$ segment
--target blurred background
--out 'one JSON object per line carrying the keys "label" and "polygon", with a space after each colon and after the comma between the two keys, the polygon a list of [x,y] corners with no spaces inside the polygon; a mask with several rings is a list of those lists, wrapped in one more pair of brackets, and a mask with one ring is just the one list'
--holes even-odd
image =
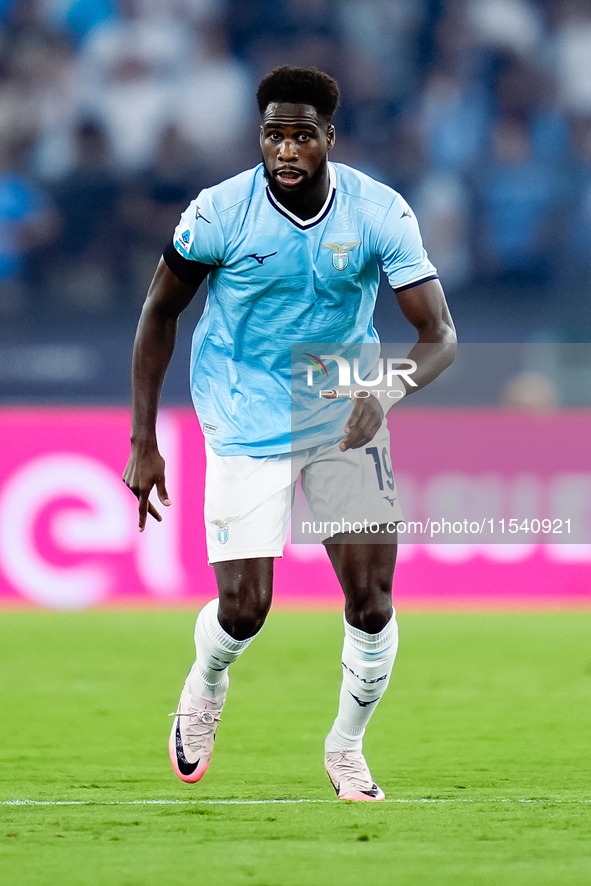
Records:
{"label": "blurred background", "polygon": [[[254,96],[259,79],[276,64],[314,65],[338,78],[343,102],[335,118],[339,138],[332,159],[358,167],[400,191],[414,206],[430,256],[439,270],[461,338],[465,342],[585,342],[590,339],[591,189],[591,3],[581,0],[180,0],[0,0],[0,402],[128,403],[130,347],[139,310],[153,271],[182,210],[200,189],[259,162],[258,121]],[[188,403],[186,348],[204,299],[201,293],[180,326],[179,352],[166,381],[165,403]],[[408,335],[383,285],[375,322],[383,340],[398,341]]]}

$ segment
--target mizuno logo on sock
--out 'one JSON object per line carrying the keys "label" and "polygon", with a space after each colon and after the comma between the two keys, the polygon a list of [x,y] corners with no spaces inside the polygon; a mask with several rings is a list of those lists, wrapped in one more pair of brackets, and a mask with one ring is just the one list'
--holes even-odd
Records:
{"label": "mizuno logo on sock", "polygon": [[356,696],[349,690],[349,694],[351,694],[352,698],[357,702],[360,707],[366,707],[373,703],[375,703],[380,700],[378,699],[380,698],[368,701],[363,701]]}

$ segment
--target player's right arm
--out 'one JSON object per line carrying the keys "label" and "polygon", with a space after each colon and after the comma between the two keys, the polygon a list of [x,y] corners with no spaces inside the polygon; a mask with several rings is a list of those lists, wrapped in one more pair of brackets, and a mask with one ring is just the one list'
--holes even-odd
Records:
{"label": "player's right arm", "polygon": [[190,283],[181,281],[162,257],[150,286],[141,314],[134,343],[132,363],[132,414],[131,453],[122,478],[139,500],[139,530],[144,531],[148,510],[159,522],[162,518],[149,502],[149,495],[155,485],[160,502],[167,506],[171,504],[165,486],[165,463],[158,450],[156,435],[156,419],[163,380],[174,349],[179,315],[191,302],[200,284],[211,270],[211,266],[192,261],[186,263],[191,265]]}

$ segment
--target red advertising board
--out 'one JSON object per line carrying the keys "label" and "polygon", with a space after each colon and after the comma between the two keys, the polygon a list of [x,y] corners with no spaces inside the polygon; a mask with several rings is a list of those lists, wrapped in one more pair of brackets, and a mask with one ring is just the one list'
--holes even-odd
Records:
{"label": "red advertising board", "polygon": [[[401,535],[394,601],[400,607],[541,607],[586,606],[591,603],[591,475],[588,443],[591,438],[591,413],[583,411],[530,415],[499,411],[400,410],[391,412],[392,457],[406,519],[421,523],[423,535],[411,544]],[[172,503],[160,525],[151,519],[145,533],[138,533],[136,501],[120,479],[128,454],[129,412],[122,409],[14,409],[0,411],[0,606],[36,606],[62,608],[133,605],[198,605],[216,594],[213,570],[207,565],[203,519],[204,451],[198,423],[190,410],[163,410],[159,425],[160,446],[167,462],[167,484]],[[321,544],[288,544],[283,560],[277,563],[275,601],[279,605],[340,606],[341,594]],[[476,528],[484,519],[494,534],[455,544],[442,541],[436,527],[444,519]],[[530,519],[540,517],[538,531],[522,530],[517,544],[510,534],[508,521]],[[551,532],[541,532],[542,518],[551,519]]]}

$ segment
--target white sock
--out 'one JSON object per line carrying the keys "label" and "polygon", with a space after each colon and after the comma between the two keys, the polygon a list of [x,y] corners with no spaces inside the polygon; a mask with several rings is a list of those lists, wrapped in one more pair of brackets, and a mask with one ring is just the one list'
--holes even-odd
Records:
{"label": "white sock", "polygon": [[369,634],[353,627],[345,621],[345,637],[342,656],[343,676],[337,716],[325,742],[325,750],[329,752],[346,749],[361,750],[363,737],[367,725],[380,699],[387,688],[398,648],[398,628],[394,612],[388,624],[378,634]]}
{"label": "white sock", "polygon": [[197,618],[195,629],[196,659],[190,673],[190,687],[193,695],[209,699],[214,699],[224,695],[229,683],[228,666],[234,662],[247,647],[254,637],[243,640],[235,640],[223,629],[218,620],[218,598],[208,603],[200,612]]}

